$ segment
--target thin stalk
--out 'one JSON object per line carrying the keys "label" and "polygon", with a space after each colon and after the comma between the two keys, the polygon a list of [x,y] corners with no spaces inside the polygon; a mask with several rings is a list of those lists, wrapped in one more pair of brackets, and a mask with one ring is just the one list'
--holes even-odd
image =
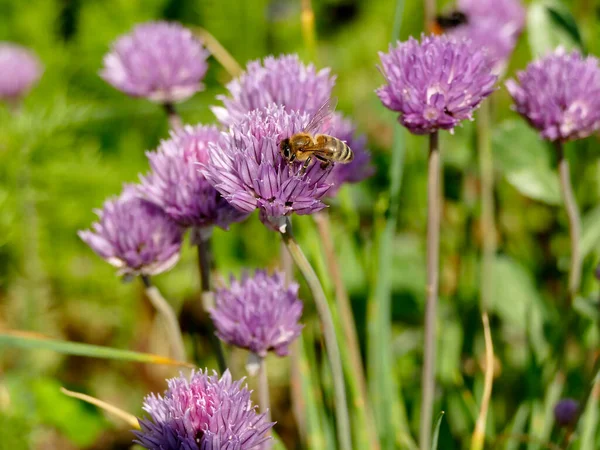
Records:
{"label": "thin stalk", "polygon": [[[212,227],[199,229],[193,229],[192,243],[197,246],[201,296],[201,300],[204,311],[209,313],[215,304],[211,284],[211,270],[212,258],[211,247]],[[221,342],[214,333],[213,325],[211,320],[210,325],[210,339],[220,372],[223,373],[227,368],[223,347]]]}
{"label": "thin stalk", "polygon": [[481,187],[481,230],[483,246],[480,279],[480,299],[482,312],[486,312],[490,306],[493,288],[493,264],[497,246],[494,211],[494,172],[490,131],[490,106],[488,102],[484,102],[479,110],[477,124],[477,142],[479,157],[479,163]]}
{"label": "thin stalk", "polygon": [[579,289],[581,278],[581,259],[580,254],[581,222],[576,200],[573,191],[568,160],[565,158],[563,144],[557,141],[555,144],[558,155],[558,163],[560,182],[563,199],[569,222],[569,231],[571,247],[571,254],[568,289],[569,301],[572,304]]}
{"label": "thin stalk", "polygon": [[153,285],[152,281],[148,275],[140,275],[145,288],[145,293],[157,311],[164,318],[167,328],[168,336],[174,360],[186,361],[185,347],[176,314],[169,303],[163,297],[157,287]]}
{"label": "thin stalk", "polygon": [[354,403],[360,405],[365,412],[366,426],[370,441],[375,445],[379,442],[375,427],[373,412],[367,396],[367,386],[357,333],[352,309],[347,291],[343,281],[341,271],[335,253],[329,215],[325,209],[313,215],[318,230],[325,255],[330,276],[334,283],[335,288],[336,300],[347,350],[349,357],[351,369],[358,385],[358,397],[354,399]]}
{"label": "thin stalk", "polygon": [[174,131],[178,131],[183,128],[183,124],[182,120],[177,111],[173,103],[164,103],[163,106],[167,115],[168,120],[170,128]]}
{"label": "thin stalk", "polygon": [[486,423],[487,419],[487,414],[491,397],[493,385],[494,365],[494,356],[493,343],[491,335],[489,320],[487,312],[483,312],[482,317],[484,333],[486,363],[484,377],[484,385],[479,415],[477,419],[476,424],[471,443],[471,450],[481,450],[484,448]]}
{"label": "thin stalk", "polygon": [[325,294],[317,275],[291,233],[291,225],[288,223],[281,233],[282,238],[288,249],[294,261],[302,273],[311,291],[316,305],[320,320],[334,385],[335,409],[339,445],[342,450],[352,450],[351,434],[343,371],[339,348],[337,342],[333,320]]}
{"label": "thin stalk", "polygon": [[[271,422],[270,398],[269,391],[268,376],[266,358],[260,358],[259,366],[258,379],[258,392],[261,412],[265,413],[267,422]],[[268,449],[272,447],[271,441],[266,441],[263,445],[263,449]]]}
{"label": "thin stalk", "polygon": [[238,63],[232,56],[220,43],[212,34],[205,29],[200,27],[194,27],[194,30],[211,54],[229,74],[233,78],[238,77],[244,71]]}
{"label": "thin stalk", "polygon": [[427,216],[427,293],[425,319],[424,362],[422,373],[422,393],[420,427],[420,450],[430,450],[430,437],[432,429],[432,420],[435,384],[436,334],[436,324],[438,293],[439,271],[440,208],[439,190],[440,182],[440,161],[438,131],[430,134],[430,144],[428,168]]}
{"label": "thin stalk", "polygon": [[315,21],[315,17],[311,0],[301,0],[301,27],[303,39],[309,58],[314,61],[316,58],[316,42]]}

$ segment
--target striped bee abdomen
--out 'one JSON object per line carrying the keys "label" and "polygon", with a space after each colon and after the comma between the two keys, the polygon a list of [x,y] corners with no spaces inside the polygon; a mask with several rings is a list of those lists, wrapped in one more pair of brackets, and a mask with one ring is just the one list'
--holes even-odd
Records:
{"label": "striped bee abdomen", "polygon": [[353,152],[347,144],[343,141],[334,137],[330,136],[323,136],[327,139],[324,147],[328,149],[330,152],[328,159],[333,162],[344,163],[348,163],[352,161],[354,156]]}

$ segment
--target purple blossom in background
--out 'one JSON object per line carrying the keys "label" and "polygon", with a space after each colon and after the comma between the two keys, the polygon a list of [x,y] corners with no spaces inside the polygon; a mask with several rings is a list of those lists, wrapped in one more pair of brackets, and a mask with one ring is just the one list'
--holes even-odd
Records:
{"label": "purple blossom in background", "polygon": [[225,229],[232,223],[243,219],[248,215],[227,202],[206,179],[201,172],[201,167],[208,164],[209,143],[218,143],[221,139],[221,133],[216,127],[199,125],[194,127],[190,126],[171,134],[171,139],[162,141],[157,152],[146,152],[152,171],[141,179],[140,193],[144,198],[160,207],[176,222],[185,227],[208,227],[215,225]]}
{"label": "purple blossom in background", "polygon": [[468,19],[467,23],[450,31],[451,35],[458,38],[468,37],[476,46],[485,48],[496,70],[500,71],[510,57],[517,43],[519,37],[525,25],[526,11],[520,0],[457,0],[458,10],[465,14]]}
{"label": "purple blossom in background", "polygon": [[102,210],[95,210],[100,220],[92,225],[92,230],[79,231],[78,235],[85,242],[101,257],[111,264],[119,269],[119,274],[126,275],[154,275],[170,269],[178,261],[182,238],[183,229],[175,223],[158,207],[140,198],[134,186],[126,186],[122,194],[105,202]]}
{"label": "purple blossom in background", "polygon": [[249,63],[244,74],[227,85],[229,96],[218,96],[225,106],[211,108],[220,122],[228,126],[235,124],[244,118],[245,114],[256,109],[264,108],[273,103],[284,106],[287,112],[298,111],[314,114],[321,105],[330,98],[335,81],[328,68],[317,71],[313,64],[306,65],[302,63],[297,55],[282,55],[276,58],[271,56],[264,58],[263,64],[258,60]]}
{"label": "purple blossom in background", "polygon": [[306,173],[300,174],[301,163],[296,161],[290,166],[280,153],[279,144],[281,140],[302,130],[311,117],[296,111],[287,113],[283,106],[272,105],[264,109],[250,112],[241,122],[232,127],[219,143],[210,145],[210,155],[209,164],[203,170],[206,177],[221,194],[233,205],[243,211],[250,212],[259,208],[261,221],[277,231],[283,231],[284,217],[293,213],[302,215],[313,213],[327,207],[321,200],[330,186],[326,178],[331,171],[331,165],[323,170],[320,164],[311,164]]}
{"label": "purple blossom in background", "polygon": [[150,22],[138,25],[131,32],[118,38],[113,44],[111,51],[104,58],[104,67],[101,72],[101,77],[115,88],[133,97],[144,97],[155,102],[168,104],[185,100],[204,87],[202,82],[208,67],[206,60],[209,53],[191,31],[176,23],[160,22]]}
{"label": "purple blossom in background", "polygon": [[143,409],[149,414],[150,418],[139,419],[141,430],[134,432],[140,445],[150,450],[248,450],[256,448],[269,438],[266,434],[274,424],[266,421],[264,414],[258,414],[252,403],[247,387],[242,385],[243,380],[233,382],[231,375],[227,369],[220,380],[215,372],[211,375],[201,371],[193,371],[189,380],[183,375],[168,380],[168,387],[163,396],[151,394],[145,398]]}
{"label": "purple blossom in background", "polygon": [[327,197],[334,197],[343,183],[357,183],[373,175],[375,171],[374,167],[371,163],[371,157],[370,153],[366,147],[366,135],[358,135],[354,125],[351,120],[344,118],[339,112],[332,115],[327,133],[345,142],[353,150],[354,156],[353,161],[347,164],[335,164],[327,180],[332,183],[332,187],[327,191]]}
{"label": "purple blossom in background", "polygon": [[475,47],[468,41],[455,39],[445,36],[422,36],[420,43],[412,37],[407,42],[399,42],[386,53],[380,52],[381,65],[380,69],[387,83],[376,91],[384,106],[400,113],[399,122],[415,134],[425,134],[434,132],[440,129],[452,131],[461,121],[472,118],[473,112],[487,96],[493,92],[497,77],[492,73],[490,64],[483,50]]}
{"label": "purple blossom in background", "polygon": [[0,42],[0,100],[6,100],[13,102],[24,96],[39,79],[43,73],[43,68],[37,56],[30,50],[22,46],[8,42]]}
{"label": "purple blossom in background", "polygon": [[566,426],[573,425],[578,416],[579,410],[579,403],[575,400],[570,398],[566,398],[559,401],[556,405],[554,409],[554,413],[555,419],[558,425],[562,426]]}
{"label": "purple blossom in background", "polygon": [[566,53],[564,49],[560,48],[553,53],[528,65],[526,69],[517,74],[517,81],[512,79],[506,82],[506,86],[513,98],[516,110],[535,128],[540,131],[541,137],[550,141],[565,141],[587,137],[600,129],[600,70],[597,58],[590,56],[584,58],[576,51]]}
{"label": "purple blossom in background", "polygon": [[298,323],[302,314],[303,304],[298,298],[299,286],[295,283],[287,284],[283,273],[276,273],[271,277],[264,271],[257,271],[252,278],[245,273],[239,282],[232,277],[230,287],[217,290],[215,297],[216,305],[211,314],[219,338],[228,344],[247,349],[262,358],[266,357],[268,351],[273,350],[278,356],[284,356],[288,354],[288,347],[300,334],[303,327]]}

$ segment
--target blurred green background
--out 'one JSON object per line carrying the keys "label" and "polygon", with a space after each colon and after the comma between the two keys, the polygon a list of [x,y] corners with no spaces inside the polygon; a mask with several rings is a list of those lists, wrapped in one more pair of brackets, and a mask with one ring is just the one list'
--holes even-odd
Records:
{"label": "blurred green background", "polygon": [[[144,151],[155,148],[168,132],[165,115],[158,106],[124,96],[97,76],[110,42],[139,22],[161,18],[203,27],[212,33],[240,64],[271,54],[297,52],[306,59],[300,24],[300,0],[0,0],[0,40],[14,41],[32,48],[45,64],[45,74],[16,116],[0,106],[0,328],[28,330],[58,338],[154,353],[165,352],[151,307],[138,282],[126,284],[75,235],[95,219],[92,210],[148,169]],[[567,146],[577,197],[583,216],[584,281],[575,326],[565,329],[569,245],[566,216],[562,210],[554,154],[510,109],[510,100],[503,86],[493,96],[493,146],[497,178],[495,195],[499,246],[494,268],[494,295],[491,316],[497,368],[487,432],[489,449],[548,448],[546,442],[559,442],[562,431],[553,426],[552,407],[561,396],[585,397],[598,355],[599,288],[593,272],[600,259],[600,167],[597,136]],[[345,187],[330,208],[336,247],[355,312],[364,353],[369,347],[368,322],[377,320],[372,313],[378,272],[385,271],[391,276],[392,329],[384,344],[393,357],[389,373],[395,425],[407,424],[415,435],[418,428],[425,274],[426,174],[426,139],[403,133],[405,155],[397,232],[391,246],[393,263],[379,268],[376,247],[389,212],[388,175],[396,116],[382,107],[373,91],[383,81],[376,68],[378,51],[386,50],[393,31],[395,0],[314,0],[318,45],[317,66],[330,66],[337,77],[338,109],[350,116],[368,137],[377,173],[359,185]],[[139,415],[144,394],[164,390],[164,379],[177,371],[138,364],[64,356],[41,350],[16,350],[0,346],[0,449],[129,449],[132,437],[127,425],[57,391],[60,385],[85,392]],[[444,207],[442,226],[437,410],[445,410],[439,449],[450,450],[468,447],[477,414],[482,385],[483,344],[478,289],[480,241],[478,171],[473,123],[442,137]],[[599,6],[594,0],[574,0],[566,2],[529,2],[528,24],[509,67],[508,76],[539,54],[559,44],[597,54],[600,49]],[[215,233],[214,244],[217,271],[224,277],[247,268],[278,267],[279,243],[254,215],[246,222]],[[300,445],[290,406],[288,359],[270,361],[275,428],[290,448]],[[155,278],[157,285],[176,308],[199,295],[194,254],[187,244],[181,261],[173,271]],[[231,76],[211,57],[205,90],[180,106],[182,117],[190,123],[215,121],[209,109]],[[322,376],[325,396],[312,399],[331,408],[330,381],[323,364],[314,309],[311,300],[306,305],[306,341],[313,363],[311,377]],[[303,216],[295,224],[302,245],[332,293],[313,221]],[[405,1],[400,38],[422,33],[422,1]],[[245,353],[233,350],[233,374],[242,377]],[[322,414],[317,425],[327,436],[333,436],[331,414]],[[593,441],[598,442],[597,417],[590,413]],[[564,377],[555,377],[559,361],[567,365]],[[385,438],[392,448],[402,448],[395,436]],[[217,368],[206,349],[205,366]],[[547,5],[561,12],[559,19],[548,12]],[[451,2],[439,2],[440,11]]]}

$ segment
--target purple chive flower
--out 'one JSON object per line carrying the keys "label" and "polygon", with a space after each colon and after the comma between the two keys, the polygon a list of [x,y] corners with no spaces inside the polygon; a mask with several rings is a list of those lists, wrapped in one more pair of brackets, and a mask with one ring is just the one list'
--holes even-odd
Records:
{"label": "purple chive flower", "polygon": [[78,235],[85,242],[101,257],[111,264],[119,269],[119,274],[131,276],[136,275],[154,275],[170,269],[178,261],[182,238],[182,229],[175,223],[158,207],[138,197],[135,186],[126,186],[122,194],[118,197],[106,201],[102,210],[95,211],[100,220],[92,225],[92,230],[79,231]]}
{"label": "purple chive flower", "polygon": [[182,226],[187,227],[209,227],[214,225],[227,229],[231,223],[244,219],[247,215],[227,202],[206,179],[201,172],[202,165],[207,165],[209,152],[208,147],[209,143],[218,143],[221,139],[221,133],[216,127],[199,125],[194,127],[190,126],[171,134],[171,139],[162,141],[156,152],[146,152],[152,171],[141,179],[140,193],[144,198],[162,208],[169,217]]}
{"label": "purple chive flower", "polygon": [[407,42],[399,42],[386,53],[380,52],[382,65],[380,69],[387,83],[378,89],[377,94],[385,107],[400,113],[399,122],[415,134],[425,134],[434,132],[440,129],[452,131],[461,121],[472,118],[473,111],[480,105],[481,101],[493,92],[497,77],[492,74],[491,67],[484,52],[465,40],[458,40],[445,36],[422,36],[420,43],[412,37]]}
{"label": "purple chive flower", "polygon": [[278,356],[284,356],[288,354],[288,347],[300,334],[303,327],[298,323],[302,314],[303,304],[298,298],[298,292],[299,286],[295,283],[287,285],[283,274],[279,273],[270,276],[264,271],[257,271],[252,278],[246,272],[238,283],[232,276],[230,287],[217,290],[215,297],[216,305],[211,314],[219,338],[228,344],[247,349],[262,358],[266,357],[268,351],[273,350]]}
{"label": "purple chive flower", "polygon": [[573,425],[578,416],[579,410],[579,403],[575,400],[570,398],[566,398],[559,401],[556,405],[554,409],[554,413],[555,419],[558,425],[563,427]]}
{"label": "purple chive flower", "polygon": [[516,45],[518,39],[524,27],[526,18],[526,12],[520,0],[457,0],[457,8],[469,18],[467,23],[452,30],[450,34],[455,37],[460,38],[465,37],[470,39],[475,45],[485,48],[495,68],[499,71],[510,57]]}
{"label": "purple chive flower", "polygon": [[272,56],[266,57],[261,65],[260,59],[249,63],[244,74],[227,85],[229,96],[222,95],[217,97],[223,102],[224,107],[213,107],[212,110],[222,124],[229,126],[243,119],[247,112],[266,107],[273,103],[284,106],[287,112],[296,111],[314,114],[321,105],[330,98],[335,81],[328,68],[317,71],[313,64],[306,65],[302,63],[297,55],[282,55],[276,58]]}
{"label": "purple chive flower", "polygon": [[275,423],[267,422],[264,413],[259,415],[252,403],[247,386],[242,386],[243,379],[234,382],[228,369],[219,380],[216,372],[211,375],[201,371],[193,371],[189,378],[182,375],[168,380],[168,388],[162,396],[151,394],[145,398],[143,409],[149,414],[149,418],[139,419],[141,430],[133,432],[137,438],[136,442],[148,450],[248,450],[256,448],[270,438],[266,434]]}
{"label": "purple chive flower", "polygon": [[517,74],[517,81],[510,79],[505,84],[515,103],[515,109],[535,128],[540,131],[541,138],[551,141],[565,141],[587,137],[600,129],[600,70],[597,58],[591,56],[584,58],[576,51],[567,54],[564,49],[560,48],[553,53],[528,65],[526,69]]}
{"label": "purple chive flower", "polygon": [[6,100],[10,102],[14,102],[24,96],[39,79],[43,71],[42,65],[36,55],[26,48],[16,44],[8,42],[0,42],[0,100]]}
{"label": "purple chive flower", "polygon": [[366,136],[357,134],[354,124],[350,120],[345,118],[340,113],[336,113],[332,115],[327,133],[344,141],[353,150],[354,156],[353,161],[348,164],[335,164],[328,179],[333,185],[327,192],[327,197],[333,197],[337,192],[343,183],[357,183],[373,175],[375,169],[371,164],[371,157],[370,153],[366,147]]}
{"label": "purple chive flower", "polygon": [[138,25],[128,34],[121,36],[114,42],[111,50],[104,58],[104,67],[101,72],[101,77],[115,88],[133,97],[144,97],[155,102],[168,104],[185,100],[204,87],[202,82],[208,67],[206,60],[209,53],[191,31],[176,23],[160,22],[150,22]]}
{"label": "purple chive flower", "polygon": [[265,224],[278,231],[284,231],[285,217],[293,213],[300,214],[310,214],[322,209],[326,206],[321,200],[331,185],[326,180],[332,166],[323,169],[319,163],[313,163],[304,174],[300,173],[302,163],[296,161],[290,166],[280,153],[279,146],[280,141],[302,130],[308,123],[310,116],[296,111],[287,113],[283,106],[272,105],[264,109],[251,112],[241,122],[232,127],[219,143],[210,146],[210,157],[208,166],[203,171],[206,177],[221,194],[233,205],[243,211],[250,212],[259,208],[261,219]]}

